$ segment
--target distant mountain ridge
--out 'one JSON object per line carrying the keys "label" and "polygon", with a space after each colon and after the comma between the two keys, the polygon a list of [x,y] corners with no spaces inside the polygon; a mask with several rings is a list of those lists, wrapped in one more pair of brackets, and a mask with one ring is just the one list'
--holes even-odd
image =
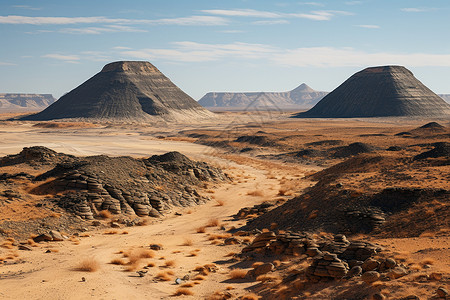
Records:
{"label": "distant mountain ridge", "polygon": [[450,94],[438,94],[438,96],[439,96],[443,99],[448,103],[450,104]]}
{"label": "distant mountain ridge", "polygon": [[12,112],[33,111],[40,110],[44,109],[56,101],[52,94],[36,94],[14,93],[0,93],[0,112]]}
{"label": "distant mountain ridge", "polygon": [[291,91],[283,92],[209,92],[198,101],[202,106],[209,108],[240,108],[244,109],[249,107],[288,108],[300,109],[301,108],[310,108],[323,98],[329,92],[316,91],[304,83],[301,84],[301,85]]}

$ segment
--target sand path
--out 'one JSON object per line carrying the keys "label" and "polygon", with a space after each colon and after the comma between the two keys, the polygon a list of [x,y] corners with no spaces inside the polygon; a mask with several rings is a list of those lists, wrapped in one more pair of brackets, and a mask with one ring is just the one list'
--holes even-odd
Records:
{"label": "sand path", "polygon": [[[197,266],[223,259],[225,255],[231,251],[238,251],[238,246],[214,246],[207,238],[207,233],[218,232],[219,228],[208,228],[206,233],[196,233],[196,228],[203,226],[211,219],[217,218],[227,226],[243,224],[243,222],[229,221],[231,215],[235,214],[241,207],[253,205],[262,201],[262,197],[249,196],[246,192],[258,189],[264,190],[266,198],[274,197],[279,187],[277,178],[269,179],[266,171],[227,161],[228,172],[237,177],[246,175],[238,184],[228,183],[212,188],[216,200],[222,200],[225,204],[219,207],[215,201],[189,209],[179,209],[181,216],[168,216],[163,220],[154,221],[148,226],[123,228],[115,235],[105,235],[103,230],[89,233],[90,237],[80,238],[80,244],[76,245],[69,241],[49,243],[31,251],[20,251],[19,253],[24,262],[20,264],[3,266],[1,272],[6,279],[1,279],[0,298],[7,299],[130,299],[135,298],[164,299],[170,296],[178,288],[173,281],[160,282],[154,281],[154,274],[168,268],[160,268],[168,260],[175,260],[175,265],[172,269],[177,277],[183,277]],[[153,262],[157,265],[149,270],[148,275],[142,278],[134,272],[123,272],[124,267],[108,264],[112,259],[122,257],[115,252],[122,250],[136,249],[140,247],[146,247],[153,243],[161,243],[165,248],[157,252],[155,258],[146,260],[146,262]],[[195,294],[192,298],[201,299],[216,290],[223,290],[230,284],[226,282],[229,264],[219,265],[220,269],[217,273],[209,275],[208,279],[191,289]],[[100,262],[100,269],[96,272],[90,273],[73,271],[79,262],[91,257]],[[71,139],[70,144],[76,152],[84,148]],[[206,149],[192,145],[193,153],[200,155]],[[193,246],[181,246],[186,238],[192,240]],[[185,148],[173,148],[173,142],[163,146],[184,152]],[[198,256],[190,256],[189,252],[195,249],[200,249]],[[43,253],[49,248],[58,249],[58,253]],[[239,291],[253,283],[245,283],[238,286]],[[111,151],[110,144],[101,149]],[[124,230],[128,231],[126,235],[119,234]],[[180,253],[171,253],[175,250],[180,250]],[[116,149],[121,149],[119,142]],[[219,163],[223,164],[225,161],[221,159]],[[88,141],[85,136],[82,141]],[[161,255],[166,259],[160,260]],[[86,281],[81,281],[84,276]]]}

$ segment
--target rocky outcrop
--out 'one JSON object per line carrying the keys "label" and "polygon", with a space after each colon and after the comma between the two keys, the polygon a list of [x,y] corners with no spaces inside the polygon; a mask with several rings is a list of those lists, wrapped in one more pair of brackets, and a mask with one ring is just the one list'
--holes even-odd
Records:
{"label": "rocky outcrop", "polygon": [[7,112],[14,112],[37,111],[46,108],[57,100],[50,94],[34,94],[12,93],[0,93],[0,112],[6,113]]}
{"label": "rocky outcrop", "polygon": [[[54,195],[48,201],[55,203],[60,207],[84,219],[92,219],[105,209],[113,214],[121,214],[127,216],[149,216],[156,217],[173,207],[184,207],[205,203],[209,198],[201,195],[198,191],[201,182],[221,182],[229,179],[220,169],[211,166],[206,163],[193,161],[180,153],[172,152],[162,155],[155,155],[146,159],[137,159],[129,157],[109,157],[105,155],[80,158],[59,153],[44,147],[30,147],[25,149],[19,154],[2,158],[0,162],[4,162],[10,165],[17,165],[26,163],[37,167],[45,165],[48,171],[37,176],[25,177],[33,181],[34,188],[29,193],[44,195]],[[4,176],[6,181],[11,178]]]}
{"label": "rocky outcrop", "polygon": [[296,117],[307,118],[344,118],[367,117],[412,116],[437,117],[445,117],[450,115],[450,104],[447,103],[418,80],[414,76],[409,70],[401,66],[379,66],[365,69],[355,74],[326,96],[309,111],[297,114]]}
{"label": "rocky outcrop", "polygon": [[327,94],[327,92],[315,91],[304,83],[292,90],[287,92],[210,92],[203,96],[198,102],[205,107],[211,107],[235,109],[258,108],[292,108],[294,109],[309,108],[313,106]]}
{"label": "rocky outcrop", "polygon": [[79,119],[142,122],[159,120],[170,121],[189,121],[213,117],[213,115],[175,85],[154,66],[150,62],[136,61],[120,61],[108,64],[97,74],[73,90],[63,96],[55,103],[40,113],[22,118],[25,120]]}

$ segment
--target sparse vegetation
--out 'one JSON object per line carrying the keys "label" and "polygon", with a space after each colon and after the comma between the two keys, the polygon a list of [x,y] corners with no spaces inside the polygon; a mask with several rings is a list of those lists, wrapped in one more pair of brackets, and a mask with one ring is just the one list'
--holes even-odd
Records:
{"label": "sparse vegetation", "polygon": [[241,279],[245,278],[248,272],[247,270],[241,269],[234,269],[232,270],[231,270],[228,276],[231,279]]}
{"label": "sparse vegetation", "polygon": [[176,296],[187,295],[189,296],[194,295],[194,292],[189,289],[185,288],[178,288],[174,294],[172,295]]}
{"label": "sparse vegetation", "polygon": [[76,268],[74,269],[78,271],[89,272],[95,272],[100,269],[100,264],[96,259],[92,258],[87,258],[80,262]]}

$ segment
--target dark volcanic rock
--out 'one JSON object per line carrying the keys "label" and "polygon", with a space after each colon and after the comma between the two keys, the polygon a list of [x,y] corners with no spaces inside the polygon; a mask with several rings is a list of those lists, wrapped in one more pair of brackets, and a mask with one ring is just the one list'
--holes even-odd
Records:
{"label": "dark volcanic rock", "polygon": [[415,156],[413,160],[419,160],[429,158],[436,158],[441,157],[450,158],[450,143],[444,142],[434,143],[434,148],[431,150],[427,151]]}
{"label": "dark volcanic rock", "polygon": [[138,61],[121,61],[108,64],[101,71],[78,87],[63,96],[56,102],[40,113],[21,118],[25,120],[79,119],[135,121],[155,121],[152,117],[159,116],[167,121],[174,120],[192,120],[212,117],[213,115],[175,85],[155,67],[148,62]]}
{"label": "dark volcanic rock", "polygon": [[306,112],[297,114],[296,117],[307,118],[343,118],[366,117],[411,116],[441,116],[445,117],[450,115],[450,105],[415,78],[413,74],[407,69],[401,66],[381,66],[375,67],[367,68],[353,75],[342,84],[316,104],[313,108]]}
{"label": "dark volcanic rock", "polygon": [[364,143],[358,142],[351,144],[347,146],[337,148],[333,155],[334,157],[339,158],[347,157],[355,155],[362,153],[368,153],[374,151],[374,147],[370,145]]}

